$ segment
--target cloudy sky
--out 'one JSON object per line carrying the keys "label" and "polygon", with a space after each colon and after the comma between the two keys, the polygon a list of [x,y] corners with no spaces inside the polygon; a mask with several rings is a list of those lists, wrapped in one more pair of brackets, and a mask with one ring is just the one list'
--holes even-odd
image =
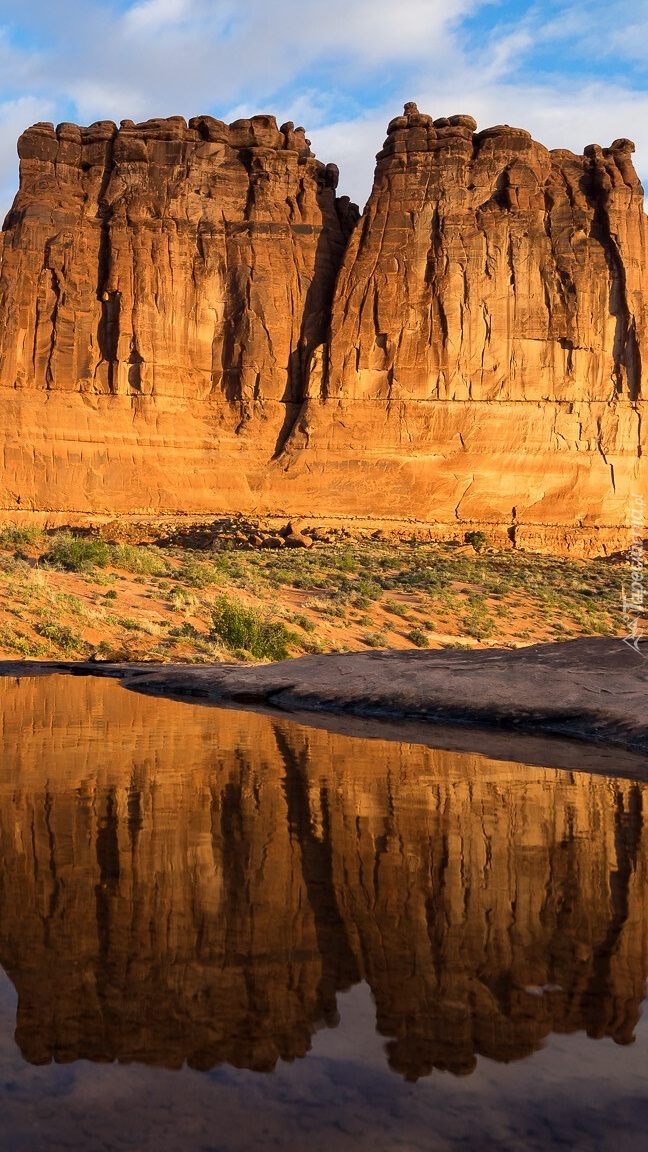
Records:
{"label": "cloudy sky", "polygon": [[38,120],[90,122],[95,120],[206,113],[228,120],[263,111],[305,125],[318,157],[341,165],[341,189],[363,204],[370,189],[375,152],[380,148],[388,120],[412,99],[434,116],[471,112],[482,127],[504,122],[526,127],[546,145],[581,150],[588,143],[608,144],[616,137],[629,136],[637,142],[636,166],[648,185],[648,0],[389,0],[135,0],[11,0],[0,0],[0,209],[8,208],[18,180],[15,141],[22,128]]}

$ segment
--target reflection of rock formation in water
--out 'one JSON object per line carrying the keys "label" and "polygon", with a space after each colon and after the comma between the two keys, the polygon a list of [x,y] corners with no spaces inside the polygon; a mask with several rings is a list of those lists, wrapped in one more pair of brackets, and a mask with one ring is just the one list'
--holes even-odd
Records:
{"label": "reflection of rock formation in water", "polygon": [[103,680],[45,679],[2,683],[4,736],[0,781],[0,959],[19,992],[17,1040],[29,1061],[120,1058],[177,1066],[185,1059],[201,1069],[222,1061],[262,1070],[306,1052],[317,1021],[335,1022],[335,993],[362,978],[371,985],[392,1068],[414,1078],[436,1067],[468,1073],[480,1052],[501,1061],[525,1057],[551,1032],[581,1029],[625,1043],[631,1040],[648,974],[648,856],[640,785],[534,769],[405,745],[359,741],[251,714],[215,711],[139,697]]}

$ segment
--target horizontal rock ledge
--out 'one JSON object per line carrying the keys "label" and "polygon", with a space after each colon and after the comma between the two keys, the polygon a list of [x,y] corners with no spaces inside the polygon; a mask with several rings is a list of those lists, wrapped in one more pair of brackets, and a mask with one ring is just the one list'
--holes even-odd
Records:
{"label": "horizontal rock ledge", "polygon": [[[498,758],[648,779],[648,638],[633,647],[620,638],[589,638],[510,650],[407,652],[390,650],[302,657],[268,665],[246,666],[225,663],[207,666],[112,665],[97,663],[62,663],[0,662],[0,674],[16,676],[59,671],[116,677],[127,687],[152,694],[232,706],[279,709],[285,712],[403,722],[391,738],[418,743],[473,749]],[[492,734],[449,733],[439,725],[481,726]],[[365,726],[360,733],[385,738],[390,733]],[[569,741],[532,740],[528,735],[567,737]],[[576,741],[585,741],[599,748],[579,746]],[[313,723],[315,717],[303,716],[303,723]],[[519,741],[503,734],[518,733]],[[610,749],[626,750],[622,756]]]}

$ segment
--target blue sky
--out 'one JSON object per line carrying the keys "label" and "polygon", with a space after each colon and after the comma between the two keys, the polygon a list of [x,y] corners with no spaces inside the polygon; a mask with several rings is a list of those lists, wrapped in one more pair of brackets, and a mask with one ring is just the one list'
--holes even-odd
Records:
{"label": "blue sky", "polygon": [[387,122],[410,98],[435,116],[466,112],[475,116],[481,127],[504,122],[526,127],[547,146],[580,150],[589,143],[609,144],[615,137],[628,136],[637,141],[636,167],[648,185],[648,0],[538,0],[356,0],[73,0],[24,0],[18,5],[0,0],[0,208],[8,208],[17,183],[16,139],[22,129],[37,120],[91,121],[207,112],[227,120],[256,112],[269,112],[305,125],[318,157],[341,165],[341,190],[363,203],[370,191],[375,152],[381,147]]}

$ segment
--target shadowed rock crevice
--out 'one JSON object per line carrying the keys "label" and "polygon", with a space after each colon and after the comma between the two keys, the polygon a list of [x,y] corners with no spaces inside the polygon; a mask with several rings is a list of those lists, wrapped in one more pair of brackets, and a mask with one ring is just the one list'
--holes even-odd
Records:
{"label": "shadowed rock crevice", "polygon": [[326,787],[320,792],[321,834],[315,836],[308,798],[308,771],[305,759],[306,749],[300,756],[277,725],[274,730],[278,749],[285,767],[285,779],[284,784],[290,833],[299,845],[303,875],[314,920],[318,943],[323,959],[323,970],[318,992],[323,1017],[330,1026],[337,1023],[336,993],[347,989],[361,978],[337,903],[334,881],[329,800]]}

